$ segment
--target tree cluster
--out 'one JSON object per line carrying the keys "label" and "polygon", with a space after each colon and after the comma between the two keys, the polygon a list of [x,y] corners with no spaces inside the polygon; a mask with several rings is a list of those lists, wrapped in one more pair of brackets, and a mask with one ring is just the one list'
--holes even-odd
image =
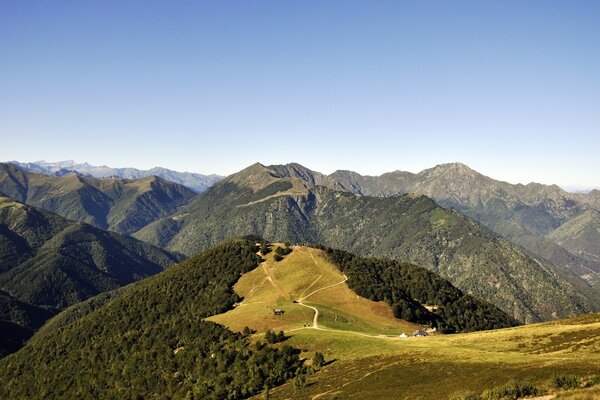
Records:
{"label": "tree cluster", "polygon": [[[386,259],[360,257],[344,251],[316,246],[325,251],[330,261],[339,267],[348,277],[348,285],[359,295],[375,301],[384,301],[392,306],[395,317],[418,323],[429,325],[447,333],[494,329],[518,325],[517,321],[493,305],[465,294],[443,278],[423,268],[408,263]],[[431,312],[424,305],[434,306]]]}
{"label": "tree cluster", "polygon": [[31,341],[24,349],[0,362],[0,398],[79,399],[113,398],[124,399],[239,399],[246,398],[292,379],[305,370],[298,350],[288,346],[276,348],[261,342],[252,344],[246,336],[231,331],[220,325],[206,321],[206,317],[226,311],[239,299],[231,288],[240,275],[256,267],[261,260],[253,243],[238,240],[227,242],[175,266],[156,276],[132,285],[115,298],[85,316]]}

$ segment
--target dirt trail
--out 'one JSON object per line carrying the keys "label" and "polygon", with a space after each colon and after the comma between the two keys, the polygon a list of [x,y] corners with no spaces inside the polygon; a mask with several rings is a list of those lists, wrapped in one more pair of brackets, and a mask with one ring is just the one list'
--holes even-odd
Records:
{"label": "dirt trail", "polygon": [[344,283],[348,280],[347,276],[343,274],[344,278],[342,281],[320,288],[314,291],[300,299],[297,300],[297,304],[311,309],[314,311],[313,322],[311,327],[297,328],[288,331],[290,332],[309,328],[327,332],[346,333],[372,338],[390,338],[383,335],[372,335],[354,331],[346,330],[339,330],[335,329],[323,328],[319,327],[318,324],[319,310],[315,307],[307,305],[302,302],[307,298],[320,291],[324,290],[340,285]]}
{"label": "dirt trail", "polygon": [[343,280],[337,283],[332,284],[315,290],[307,295],[297,300],[300,303],[307,298],[311,296],[320,291],[333,287],[337,286],[346,282],[348,279],[345,274],[343,274],[344,278]]}
{"label": "dirt trail", "polygon": [[290,298],[288,294],[280,287],[275,278],[270,272],[267,267],[266,262],[263,262],[262,265],[263,270],[267,277],[266,278],[277,291],[285,298],[289,300]]}
{"label": "dirt trail", "polygon": [[[268,279],[268,277],[265,277],[257,286],[253,286],[253,287],[248,294],[237,307],[242,306],[250,304],[258,304],[256,303],[248,303],[248,302],[259,288],[261,288]],[[261,303],[263,302],[259,302],[257,303]]]}
{"label": "dirt trail", "polygon": [[[388,339],[392,339],[392,337],[381,335],[372,335],[360,332],[347,330],[341,330],[318,327],[319,310],[317,308],[303,303],[307,298],[319,292],[345,283],[349,279],[346,275],[342,273],[343,279],[339,282],[322,287],[311,292],[296,300],[296,304],[310,309],[314,311],[313,321],[311,326],[291,329],[285,332],[291,332],[306,329],[314,329],[322,331],[340,333],[346,333],[371,338]],[[279,285],[274,277],[267,268],[267,263],[266,261],[261,264],[266,277],[265,279],[269,281],[274,288],[285,298],[290,299],[290,297]],[[321,279],[322,275],[319,275],[303,292],[309,289]],[[320,267],[318,262],[309,248],[308,252],[315,264]],[[263,280],[260,286],[262,286]]]}

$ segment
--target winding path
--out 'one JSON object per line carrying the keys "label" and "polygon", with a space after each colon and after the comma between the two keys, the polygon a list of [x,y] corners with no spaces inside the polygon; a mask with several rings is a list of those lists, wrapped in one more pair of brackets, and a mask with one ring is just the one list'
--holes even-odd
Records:
{"label": "winding path", "polygon": [[[315,329],[324,330],[326,329],[319,328],[318,323],[319,310],[315,307],[307,305],[302,302],[308,297],[322,290],[326,289],[342,284],[347,281],[348,278],[344,275],[344,279],[340,282],[331,285],[318,289],[303,297],[295,301],[298,305],[312,309],[314,313],[312,328]],[[304,329],[302,328],[297,328],[289,331]]]}
{"label": "winding path", "polygon": [[[348,279],[347,275],[343,274],[344,279],[339,282],[325,286],[315,290],[304,296],[296,300],[295,303],[299,305],[310,309],[314,311],[312,326],[308,326],[291,329],[285,332],[290,332],[308,329],[313,329],[327,332],[346,333],[370,338],[389,339],[394,338],[386,335],[373,335],[355,331],[347,330],[342,330],[318,327],[319,310],[315,307],[303,303],[307,298],[319,292],[345,283]],[[289,295],[280,287],[275,278],[269,271],[265,263],[263,263],[262,267],[266,277],[259,286],[262,286],[267,279],[273,287],[281,293],[284,297],[289,299]],[[319,275],[305,291],[309,289],[321,279],[322,275]],[[309,249],[309,253],[316,266],[319,265],[311,251]]]}

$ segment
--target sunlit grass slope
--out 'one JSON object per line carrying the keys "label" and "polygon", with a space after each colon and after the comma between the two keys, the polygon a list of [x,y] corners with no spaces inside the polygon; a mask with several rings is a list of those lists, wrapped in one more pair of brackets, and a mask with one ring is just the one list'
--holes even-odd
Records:
{"label": "sunlit grass slope", "polygon": [[[307,305],[319,309],[318,328],[323,329],[333,329],[375,335],[397,335],[403,332],[410,332],[419,326],[394,318],[391,306],[383,302],[374,302],[358,296],[345,284],[345,276],[332,264],[328,261],[323,251],[312,248],[293,246],[293,251],[281,261],[275,261],[274,251],[266,255],[266,261],[252,271],[243,275],[233,288],[244,299],[238,306],[226,313],[211,317],[209,320],[220,323],[236,331],[240,331],[246,326],[261,332],[271,329],[287,331],[301,329],[311,329],[315,312]],[[284,315],[274,315],[274,309],[284,310]],[[300,300],[305,305],[294,303]]]}
{"label": "sunlit grass slope", "polygon": [[327,361],[334,361],[309,378],[304,388],[299,389],[290,383],[271,392],[271,399],[434,399],[463,398],[468,394],[482,394],[485,390],[515,383],[529,383],[560,398],[598,398],[598,387],[564,394],[552,387],[552,381],[558,376],[573,375],[584,379],[600,375],[600,314],[592,314],[582,317],[552,322],[491,331],[420,338],[372,338],[336,332],[313,330],[294,331],[288,343],[303,349],[307,357],[315,351],[323,352]]}

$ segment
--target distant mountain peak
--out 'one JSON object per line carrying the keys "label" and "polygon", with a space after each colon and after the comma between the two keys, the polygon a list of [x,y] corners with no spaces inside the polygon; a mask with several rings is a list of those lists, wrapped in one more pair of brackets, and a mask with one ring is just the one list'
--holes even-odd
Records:
{"label": "distant mountain peak", "polygon": [[61,176],[67,173],[73,172],[86,176],[97,178],[110,178],[139,179],[147,176],[156,175],[166,180],[183,185],[197,192],[202,192],[222,178],[221,176],[213,174],[209,175],[204,175],[196,173],[174,171],[161,167],[155,167],[149,170],[141,170],[134,168],[112,168],[105,165],[99,166],[95,166],[86,162],[78,163],[72,160],[65,160],[67,161],[52,162],[41,161],[22,163],[15,161],[10,162],[19,168],[31,172],[40,173],[48,175]]}
{"label": "distant mountain peak", "polygon": [[483,177],[483,175],[464,164],[459,162],[454,163],[440,164],[433,167],[429,169],[426,169],[416,174],[423,177],[431,178],[444,176],[450,178],[461,177]]}
{"label": "distant mountain peak", "polygon": [[253,190],[257,190],[273,182],[277,178],[271,169],[258,162],[256,162],[248,167],[234,174],[233,174],[221,181],[222,184],[229,182],[235,183],[241,186],[246,186],[252,188]]}
{"label": "distant mountain peak", "polygon": [[449,171],[470,172],[468,173],[474,172],[478,172],[471,168],[467,165],[460,162],[452,162],[454,163],[449,163],[439,164],[429,170],[444,170]]}

